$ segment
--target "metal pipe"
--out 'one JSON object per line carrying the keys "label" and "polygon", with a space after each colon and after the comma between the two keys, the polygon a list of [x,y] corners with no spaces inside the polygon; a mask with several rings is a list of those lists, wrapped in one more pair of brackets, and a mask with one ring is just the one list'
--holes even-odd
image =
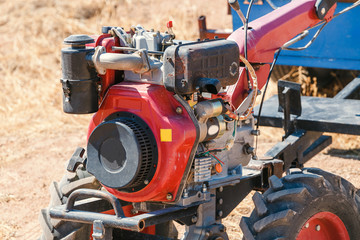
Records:
{"label": "metal pipe", "polygon": [[136,219],[129,217],[119,218],[114,215],[102,214],[101,213],[89,212],[75,210],[67,211],[58,207],[49,209],[50,214],[51,218],[60,219],[67,221],[77,222],[91,224],[96,220],[101,220],[105,227],[119,228],[139,232],[143,230],[145,226],[145,221],[142,219]]}
{"label": "metal pipe", "polygon": [[130,70],[136,72],[140,72],[143,67],[143,62],[142,57],[135,53],[133,54],[107,53],[102,53],[104,54],[100,54],[96,61],[95,65],[105,69],[122,70]]}
{"label": "metal pipe", "polygon": [[75,204],[76,199],[81,196],[82,197],[93,197],[100,198],[106,200],[112,204],[114,210],[117,217],[125,217],[122,207],[119,201],[116,197],[109,193],[91,189],[78,189],[71,193],[69,197],[65,207],[65,211],[71,211],[73,208]]}
{"label": "metal pipe", "polygon": [[[139,49],[127,47],[119,47],[113,46],[112,49],[114,51],[129,51],[134,52],[139,51]],[[155,51],[148,50],[146,51],[150,54],[159,55],[163,55],[164,53],[165,52]]]}

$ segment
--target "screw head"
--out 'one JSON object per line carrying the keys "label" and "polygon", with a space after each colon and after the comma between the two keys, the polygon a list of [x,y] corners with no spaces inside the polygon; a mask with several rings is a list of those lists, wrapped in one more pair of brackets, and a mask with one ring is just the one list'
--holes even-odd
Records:
{"label": "screw head", "polygon": [[192,223],[196,223],[198,219],[197,216],[194,215],[191,219]]}
{"label": "screw head", "polygon": [[326,11],[326,9],[324,8],[321,9],[321,14],[324,15]]}
{"label": "screw head", "polygon": [[305,228],[309,228],[309,223],[306,223]]}
{"label": "screw head", "polygon": [[185,188],[183,193],[183,197],[186,198],[189,196],[188,190]]}
{"label": "screw head", "polygon": [[320,231],[320,225],[316,225],[315,229],[316,231]]}
{"label": "screw head", "polygon": [[221,217],[223,216],[223,211],[219,210],[221,211],[218,211],[218,216]]}
{"label": "screw head", "polygon": [[172,200],[173,199],[173,195],[170,193],[168,193],[166,197],[167,200]]}
{"label": "screw head", "polygon": [[177,115],[178,114],[182,114],[183,113],[183,109],[181,107],[177,107],[176,110]]}
{"label": "screw head", "polygon": [[223,204],[223,199],[221,197],[218,201],[218,202],[220,205]]}
{"label": "screw head", "polygon": [[149,182],[148,180],[144,180],[144,184],[146,185],[150,183]]}
{"label": "screw head", "polygon": [[223,192],[223,187],[221,187],[223,186],[219,187],[219,192]]}

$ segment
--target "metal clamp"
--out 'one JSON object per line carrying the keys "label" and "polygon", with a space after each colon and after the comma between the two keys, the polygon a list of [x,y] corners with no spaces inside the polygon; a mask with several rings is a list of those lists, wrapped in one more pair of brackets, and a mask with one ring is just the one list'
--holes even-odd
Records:
{"label": "metal clamp", "polygon": [[98,73],[102,75],[106,74],[106,68],[104,68],[99,64],[100,60],[100,55],[104,53],[106,53],[106,51],[105,47],[101,46],[99,46],[95,48],[95,52],[92,57],[92,59],[94,66]]}

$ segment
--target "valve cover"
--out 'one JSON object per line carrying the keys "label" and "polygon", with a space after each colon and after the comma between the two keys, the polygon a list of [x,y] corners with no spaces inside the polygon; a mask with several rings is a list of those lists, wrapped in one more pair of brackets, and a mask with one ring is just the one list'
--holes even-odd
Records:
{"label": "valve cover", "polygon": [[145,187],[151,180],[155,172],[155,167],[157,163],[157,149],[156,142],[152,133],[146,123],[134,114],[126,113],[118,113],[109,117],[92,132],[89,138],[87,149],[87,170],[92,174],[104,185],[111,188],[120,189],[124,191],[132,192],[137,191]]}

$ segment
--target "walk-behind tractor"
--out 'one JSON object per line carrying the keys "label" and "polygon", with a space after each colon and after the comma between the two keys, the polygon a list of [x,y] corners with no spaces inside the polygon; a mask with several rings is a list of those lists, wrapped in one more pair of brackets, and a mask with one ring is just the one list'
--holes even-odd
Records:
{"label": "walk-behind tractor", "polygon": [[[95,113],[89,127],[87,148],[77,148],[67,166],[67,173],[59,183],[53,182],[50,187],[51,199],[49,207],[41,211],[40,220],[43,231],[41,239],[205,239],[214,240],[229,239],[222,221],[252,190],[256,191],[253,197],[255,208],[250,217],[241,218],[240,226],[245,239],[360,239],[360,198],[357,190],[352,184],[340,177],[318,169],[302,167],[305,163],[331,143],[331,137],[323,135],[323,131],[360,135],[360,82],[357,78],[333,99],[300,97],[300,85],[283,81],[278,83],[279,94],[254,109],[257,95],[265,95],[266,87],[279,52],[303,37],[302,31],[328,22],[333,19],[336,3],[332,0],[296,0],[250,23],[240,10],[238,1],[229,0],[231,5],[243,21],[244,26],[233,32],[227,40],[218,38],[202,41],[176,41],[171,21],[166,32],[148,31],[139,25],[127,31],[119,27],[103,27],[100,36],[73,35],[63,40],[69,47],[62,49],[62,82],[64,112],[75,114]],[[256,155],[256,139],[260,134],[259,125],[283,127],[285,131],[283,140],[267,152],[262,159]],[[185,225],[184,233],[179,235],[176,226]]]}

